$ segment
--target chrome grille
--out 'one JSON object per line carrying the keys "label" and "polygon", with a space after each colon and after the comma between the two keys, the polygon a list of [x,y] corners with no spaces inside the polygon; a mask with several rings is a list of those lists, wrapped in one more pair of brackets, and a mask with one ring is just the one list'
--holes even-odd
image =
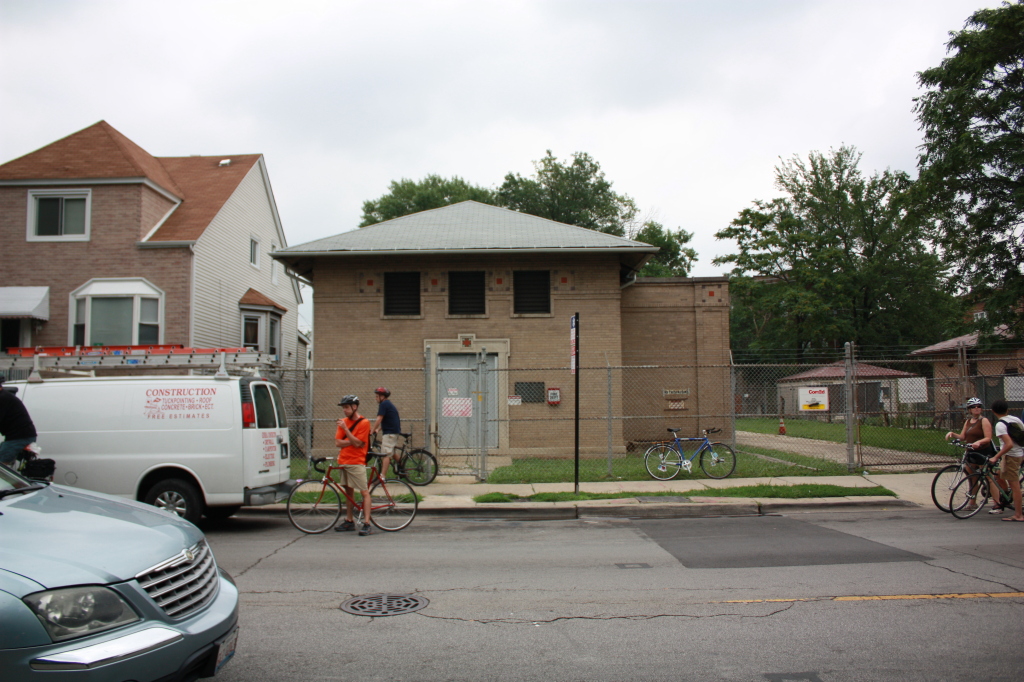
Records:
{"label": "chrome grille", "polygon": [[156,603],[162,609],[172,618],[183,618],[197,611],[210,602],[215,597],[218,586],[216,563],[207,544],[204,539],[194,546],[140,574],[136,578],[141,586]]}

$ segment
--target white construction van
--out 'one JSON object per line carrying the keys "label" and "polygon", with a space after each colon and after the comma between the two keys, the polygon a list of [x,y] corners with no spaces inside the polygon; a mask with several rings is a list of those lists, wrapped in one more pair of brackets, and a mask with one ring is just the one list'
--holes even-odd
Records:
{"label": "white construction van", "polygon": [[147,502],[175,513],[194,523],[204,514],[212,519],[229,517],[243,505],[261,505],[283,500],[290,488],[289,434],[281,392],[273,382],[257,377],[169,376],[49,378],[41,382],[11,381],[4,388],[16,388],[35,425],[42,456],[56,460],[55,482]]}

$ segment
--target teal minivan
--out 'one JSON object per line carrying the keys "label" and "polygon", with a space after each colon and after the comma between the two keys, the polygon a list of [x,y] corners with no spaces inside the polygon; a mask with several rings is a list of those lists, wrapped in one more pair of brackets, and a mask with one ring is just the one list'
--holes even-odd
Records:
{"label": "teal minivan", "polygon": [[174,682],[214,676],[233,656],[238,632],[238,591],[229,575],[219,568],[201,530],[176,515],[139,502],[64,486],[31,481],[0,464],[0,668],[4,682],[28,680],[119,680]]}

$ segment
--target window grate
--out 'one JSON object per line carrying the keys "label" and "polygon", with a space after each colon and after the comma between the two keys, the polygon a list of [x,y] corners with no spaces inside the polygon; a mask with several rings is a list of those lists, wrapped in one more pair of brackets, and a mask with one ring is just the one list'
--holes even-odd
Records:
{"label": "window grate", "polygon": [[384,274],[384,314],[390,316],[410,316],[420,315],[420,272],[390,272]]}
{"label": "window grate", "polygon": [[514,309],[515,314],[551,314],[550,293],[550,271],[513,271]]}
{"label": "window grate", "polygon": [[449,271],[448,276],[448,315],[481,315],[486,313],[485,271]]}

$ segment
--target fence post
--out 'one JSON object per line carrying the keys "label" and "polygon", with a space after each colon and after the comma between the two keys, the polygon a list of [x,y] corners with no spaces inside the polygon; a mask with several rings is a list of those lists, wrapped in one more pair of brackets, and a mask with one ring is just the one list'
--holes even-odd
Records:
{"label": "fence post", "polygon": [[607,379],[607,409],[608,413],[607,420],[607,455],[608,475],[610,479],[613,474],[613,467],[612,442],[613,432],[612,423],[613,419],[612,380],[612,369],[606,353]]}
{"label": "fence post", "polygon": [[734,451],[737,449],[736,426],[736,368],[733,355],[731,348],[729,352],[730,374],[730,395],[728,396],[729,408],[731,431],[731,440],[730,444]]}
{"label": "fence post", "polygon": [[846,440],[848,463],[848,470],[852,472],[855,468],[854,441],[854,414],[855,386],[853,380],[853,346],[851,342],[846,342],[844,349],[845,381],[846,397],[845,404]]}
{"label": "fence post", "polygon": [[[431,433],[430,429],[431,425],[431,378],[430,374],[431,358],[431,347],[426,345],[424,355],[424,424],[423,429],[424,447],[429,449],[431,446]],[[437,449],[435,444],[433,450],[440,464],[440,453]]]}
{"label": "fence post", "polygon": [[313,458],[313,420],[314,416],[313,395],[313,372],[308,369],[304,371],[305,377],[305,393],[304,397],[305,403],[305,415],[304,434],[306,449],[307,459]]}
{"label": "fence post", "polygon": [[480,404],[480,438],[481,460],[481,469],[482,477],[485,481],[488,473],[487,465],[488,451],[487,443],[488,433],[487,423],[488,415],[487,411],[488,393],[487,358],[486,347],[481,347],[480,382],[481,391],[478,397]]}

